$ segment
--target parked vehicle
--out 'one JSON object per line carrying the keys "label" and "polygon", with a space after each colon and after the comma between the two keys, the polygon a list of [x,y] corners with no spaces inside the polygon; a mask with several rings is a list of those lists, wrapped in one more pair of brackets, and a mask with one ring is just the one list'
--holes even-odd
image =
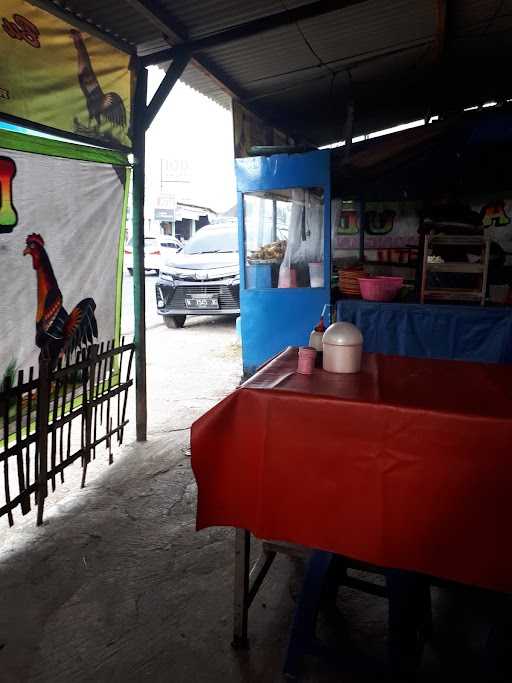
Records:
{"label": "parked vehicle", "polygon": [[[147,236],[144,239],[144,258],[145,272],[154,271],[158,274],[162,265],[170,256],[175,254],[183,246],[181,242],[172,236],[163,235],[159,237]],[[131,276],[133,273],[133,242],[131,237],[125,245],[124,255],[124,259],[126,267]]]}
{"label": "parked vehicle", "polygon": [[238,233],[236,224],[206,225],[196,233],[168,263],[162,266],[158,280],[155,286],[157,309],[168,327],[183,327],[187,315],[238,315],[240,310],[239,295],[239,283]]}
{"label": "parked vehicle", "polygon": [[[160,245],[158,239],[155,237],[144,237],[144,260],[145,272],[154,271],[158,274],[160,267]],[[130,275],[133,275],[133,238],[130,238],[125,245],[124,256],[125,265]]]}
{"label": "parked vehicle", "polygon": [[176,253],[183,248],[184,244],[185,243],[172,236],[168,235],[162,235],[160,238],[160,269],[173,259]]}

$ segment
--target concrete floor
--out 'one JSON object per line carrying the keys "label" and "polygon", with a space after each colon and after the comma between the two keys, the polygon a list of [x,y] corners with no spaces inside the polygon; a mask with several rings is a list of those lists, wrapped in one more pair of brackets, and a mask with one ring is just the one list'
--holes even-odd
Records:
{"label": "concrete floor", "polygon": [[[187,455],[188,434],[153,436],[146,445],[131,445],[114,465],[88,485],[86,490],[51,507],[44,527],[39,530],[28,524],[19,530],[24,542],[17,550],[4,549],[0,570],[0,679],[3,683],[93,681],[170,681],[178,683],[248,683],[280,680],[287,635],[301,570],[287,557],[279,556],[255,602],[250,617],[251,652],[238,654],[230,648],[232,592],[232,531],[223,528],[194,532],[195,488]],[[341,670],[329,668],[325,662],[311,657],[306,659],[304,681],[384,681],[386,606],[384,600],[342,588],[337,603],[343,617],[334,629],[321,618],[320,634],[343,653],[352,655]],[[485,614],[486,598],[463,590],[453,596],[436,590],[434,594],[436,626],[442,647],[439,653],[427,649],[418,680],[435,681],[443,671],[452,680],[492,680],[479,668],[488,626]]]}
{"label": "concrete floor", "polygon": [[[230,648],[232,615],[232,530],[213,529],[195,533],[194,524],[196,491],[188,455],[190,423],[236,385],[241,372],[233,320],[194,319],[182,330],[168,330],[156,320],[148,335],[150,406],[150,438],[146,444],[132,443],[124,447],[111,468],[96,463],[85,491],[68,484],[48,507],[45,526],[38,529],[30,519],[2,536],[0,549],[0,683],[95,681],[168,681],[174,683],[248,683],[280,681],[287,636],[302,569],[300,565],[283,556],[278,557],[250,612],[251,652],[237,653]],[[337,599],[341,616],[334,622],[320,616],[319,635],[350,657],[337,669],[316,658],[306,657],[303,681],[323,683],[333,681],[360,682],[385,680],[386,601],[344,588]],[[493,681],[484,665],[484,645],[489,633],[488,594],[460,589],[453,592],[435,590],[433,595],[437,648],[427,647],[418,680],[431,682],[444,673],[448,680]],[[507,603],[503,599],[499,649],[507,652]],[[500,680],[512,680],[506,660]]]}

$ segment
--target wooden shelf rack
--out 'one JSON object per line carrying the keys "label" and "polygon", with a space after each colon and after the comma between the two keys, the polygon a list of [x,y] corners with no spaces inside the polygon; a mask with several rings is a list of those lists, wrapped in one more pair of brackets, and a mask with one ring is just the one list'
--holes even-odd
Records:
{"label": "wooden shelf rack", "polygon": [[[453,301],[463,301],[480,302],[480,305],[485,305],[490,247],[490,240],[484,236],[468,235],[436,235],[431,233],[426,236],[423,257],[423,263],[421,293],[421,304],[427,299]],[[477,246],[481,247],[480,263],[456,262],[428,263],[428,258],[435,246]],[[481,276],[479,288],[467,289],[456,287],[428,288],[428,274],[433,272],[444,273],[452,273],[473,274]]]}

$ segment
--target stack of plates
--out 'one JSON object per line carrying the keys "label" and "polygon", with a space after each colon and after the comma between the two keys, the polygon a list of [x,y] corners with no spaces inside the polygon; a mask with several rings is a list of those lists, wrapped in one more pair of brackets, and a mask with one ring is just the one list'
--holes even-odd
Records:
{"label": "stack of plates", "polygon": [[339,288],[342,293],[349,296],[361,296],[361,293],[359,283],[359,278],[364,278],[368,276],[361,265],[343,269],[339,272]]}

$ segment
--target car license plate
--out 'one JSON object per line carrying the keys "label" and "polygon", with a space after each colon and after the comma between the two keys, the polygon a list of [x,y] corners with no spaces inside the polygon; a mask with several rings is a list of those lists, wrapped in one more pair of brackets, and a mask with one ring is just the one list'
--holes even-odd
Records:
{"label": "car license plate", "polygon": [[196,309],[219,309],[219,303],[217,294],[185,294],[185,304],[187,308]]}

